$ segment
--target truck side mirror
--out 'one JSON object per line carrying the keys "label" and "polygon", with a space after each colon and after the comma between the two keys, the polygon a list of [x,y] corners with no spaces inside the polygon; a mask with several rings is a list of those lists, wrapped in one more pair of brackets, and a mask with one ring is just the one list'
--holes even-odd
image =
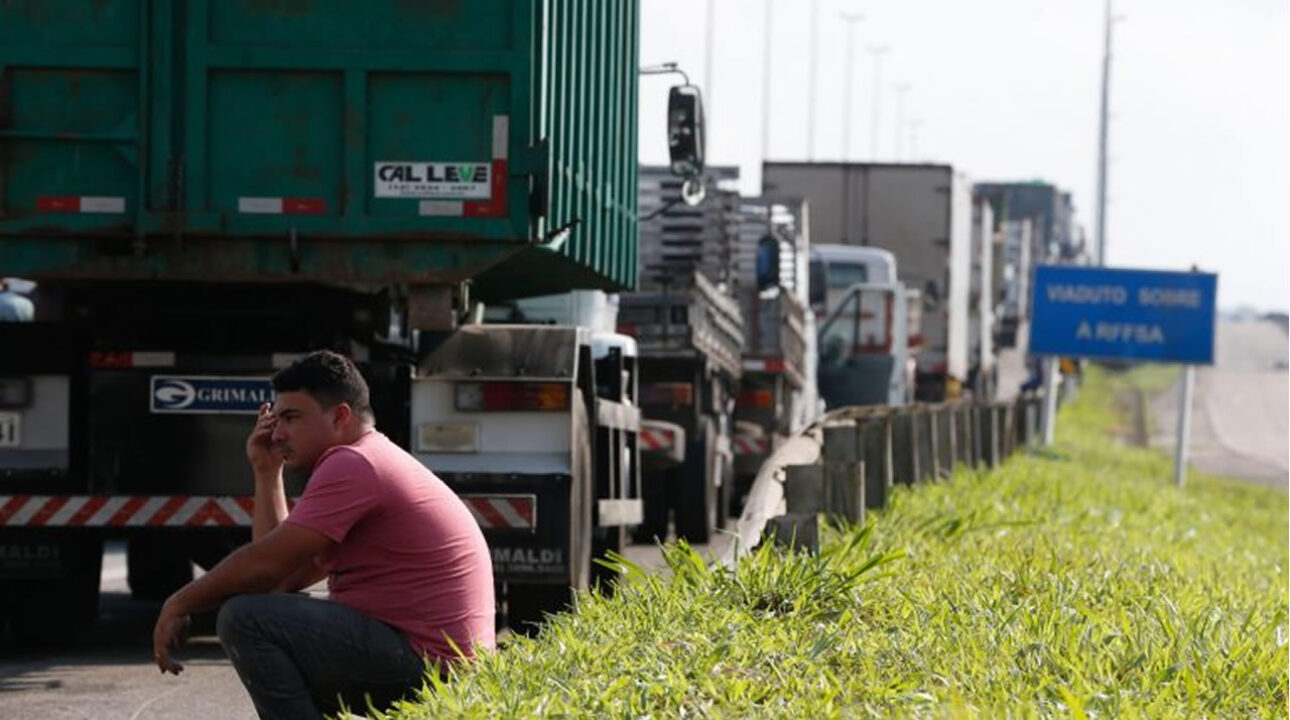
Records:
{"label": "truck side mirror", "polygon": [[675,175],[691,179],[702,174],[704,167],[705,135],[701,93],[697,86],[687,84],[670,88],[668,104],[668,138],[671,172]]}
{"label": "truck side mirror", "polygon": [[757,289],[763,291],[780,286],[780,241],[772,235],[766,235],[759,240],[756,257],[755,269]]}

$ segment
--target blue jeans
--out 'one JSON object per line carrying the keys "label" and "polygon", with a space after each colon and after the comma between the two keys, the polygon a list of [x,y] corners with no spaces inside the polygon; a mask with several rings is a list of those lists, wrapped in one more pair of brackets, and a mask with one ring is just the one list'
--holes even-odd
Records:
{"label": "blue jeans", "polygon": [[369,699],[375,709],[384,709],[395,700],[409,696],[422,686],[427,664],[397,629],[343,605],[298,594],[273,594],[239,595],[226,601],[218,614],[217,633],[262,720],[305,720],[339,712],[342,703],[359,714],[367,710]]}

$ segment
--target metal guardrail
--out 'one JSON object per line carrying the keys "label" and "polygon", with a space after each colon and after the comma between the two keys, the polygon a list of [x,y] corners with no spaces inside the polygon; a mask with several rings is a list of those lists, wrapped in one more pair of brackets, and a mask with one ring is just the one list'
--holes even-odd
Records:
{"label": "metal guardrail", "polygon": [[727,567],[768,537],[782,544],[818,550],[819,516],[863,524],[866,510],[886,507],[892,486],[946,480],[957,466],[993,468],[1017,452],[1042,444],[1044,399],[1042,391],[1023,395],[1014,402],[976,403],[963,401],[895,407],[883,406],[846,407],[833,411],[773,452],[757,475],[734,531],[735,538],[716,561]]}

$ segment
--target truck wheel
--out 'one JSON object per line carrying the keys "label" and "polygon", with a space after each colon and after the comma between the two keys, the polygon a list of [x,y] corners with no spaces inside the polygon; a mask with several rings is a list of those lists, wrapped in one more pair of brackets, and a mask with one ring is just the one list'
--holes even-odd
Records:
{"label": "truck wheel", "polygon": [[548,616],[564,611],[571,605],[573,594],[571,588],[562,584],[512,584],[507,585],[506,612],[506,623],[512,632],[528,636],[537,635]]}
{"label": "truck wheel", "polygon": [[626,546],[627,533],[624,526],[597,528],[597,538],[593,543],[593,560],[591,568],[591,587],[599,589],[601,593],[607,596],[612,595],[617,583],[620,578],[620,574],[595,562],[596,558],[603,560],[609,551],[621,554]]}
{"label": "truck wheel", "polygon": [[172,593],[194,579],[188,543],[156,536],[142,536],[129,539],[127,550],[127,580],[133,599],[147,601],[163,601]]}
{"label": "truck wheel", "polygon": [[679,468],[664,467],[658,462],[643,460],[641,466],[640,494],[643,506],[643,521],[633,532],[634,543],[652,545],[657,541],[666,541],[668,534],[669,506],[671,502],[669,488],[675,486],[675,480],[672,476]]}
{"label": "truck wheel", "polygon": [[706,544],[718,525],[720,513],[718,509],[719,499],[715,473],[722,471],[717,462],[716,433],[714,421],[710,418],[703,418],[701,425],[702,430],[689,446],[685,463],[679,470],[678,503],[674,506],[678,539],[682,538],[692,545]]}

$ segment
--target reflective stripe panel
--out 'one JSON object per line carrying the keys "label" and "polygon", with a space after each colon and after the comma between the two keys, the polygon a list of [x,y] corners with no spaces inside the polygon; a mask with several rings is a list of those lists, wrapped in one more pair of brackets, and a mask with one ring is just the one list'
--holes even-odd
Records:
{"label": "reflective stripe panel", "polygon": [[83,196],[39,196],[36,202],[37,212],[48,213],[118,214],[125,213],[125,197]]}
{"label": "reflective stripe panel", "polygon": [[733,440],[734,452],[737,455],[755,455],[764,454],[769,451],[769,439],[765,437],[736,436]]}
{"label": "reflective stripe panel", "polygon": [[263,197],[238,197],[238,212],[245,214],[325,215],[328,211],[326,200],[318,198]]}
{"label": "reflective stripe panel", "polygon": [[460,496],[482,529],[507,529],[536,530],[536,496],[528,494],[485,495],[465,494]]}
{"label": "reflective stripe panel", "polygon": [[44,526],[49,527],[248,527],[252,524],[254,499],[247,496],[0,496],[0,527]]}
{"label": "reflective stripe panel", "polygon": [[647,450],[660,450],[672,447],[675,443],[675,436],[672,432],[664,430],[650,429],[642,428],[639,434],[641,448]]}

